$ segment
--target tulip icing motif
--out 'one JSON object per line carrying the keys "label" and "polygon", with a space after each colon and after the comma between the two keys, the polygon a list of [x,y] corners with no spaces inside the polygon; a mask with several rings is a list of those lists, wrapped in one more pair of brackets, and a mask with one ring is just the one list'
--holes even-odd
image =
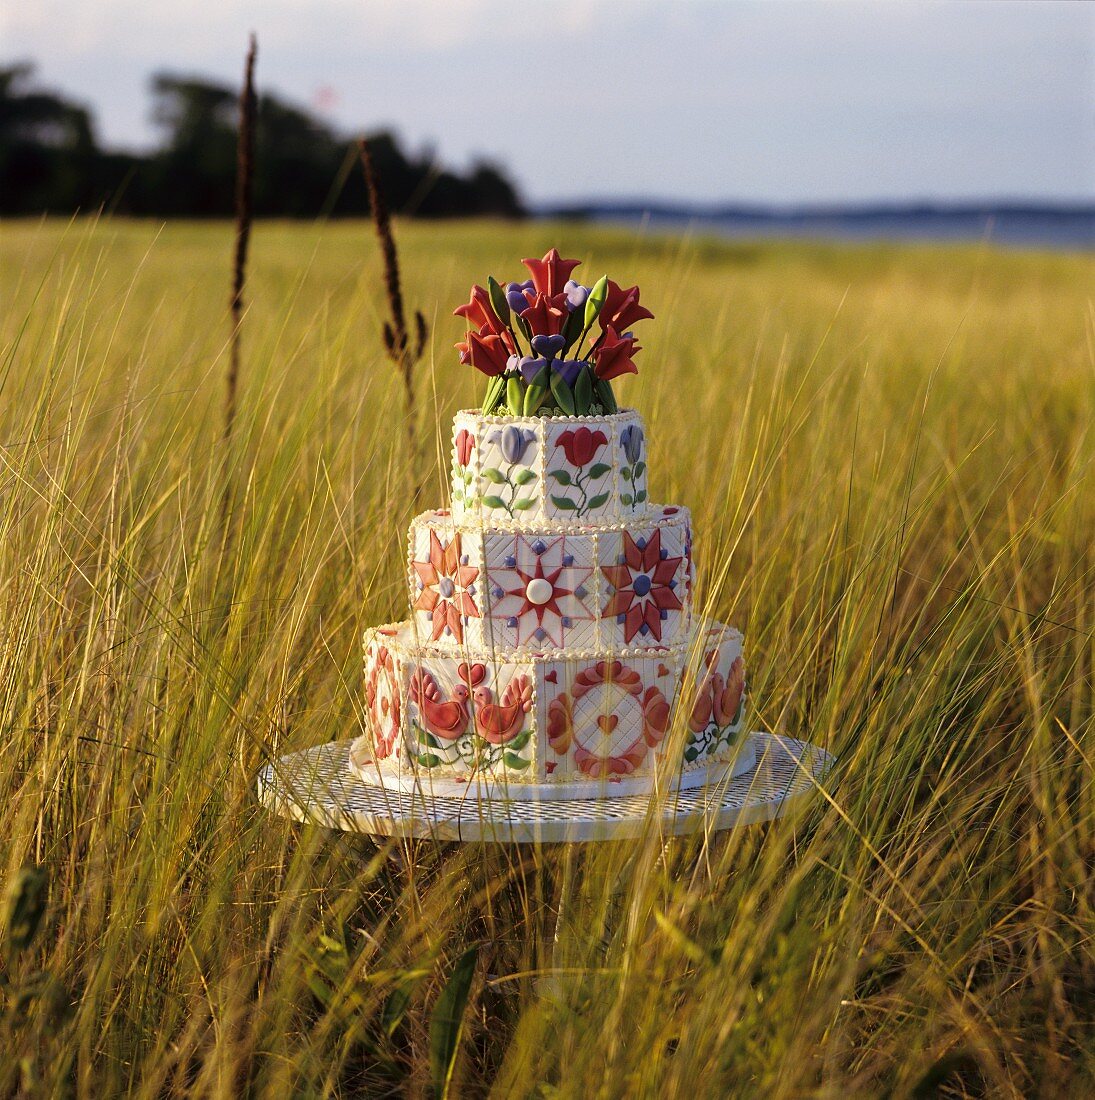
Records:
{"label": "tulip icing motif", "polygon": [[562,258],[554,247],[541,259],[522,260],[532,278],[502,284],[490,276],[485,287],[474,285],[469,302],[453,311],[470,326],[464,340],[456,344],[462,363],[469,363],[490,378],[482,410],[486,415],[541,416],[606,415],[618,410],[611,380],[638,372],[634,360],[641,349],[630,327],[654,315],[639,302],[639,287],[624,288],[604,275],[589,287],[571,277],[581,261]]}

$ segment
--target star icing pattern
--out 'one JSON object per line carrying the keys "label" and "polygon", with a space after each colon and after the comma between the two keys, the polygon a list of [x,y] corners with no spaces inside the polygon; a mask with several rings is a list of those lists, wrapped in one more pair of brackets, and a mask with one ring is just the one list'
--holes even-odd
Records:
{"label": "star icing pattern", "polygon": [[648,537],[633,538],[629,532],[623,532],[622,548],[617,565],[602,566],[602,571],[615,590],[602,612],[604,618],[615,618],[624,630],[625,642],[629,643],[638,635],[662,641],[662,625],[671,611],[684,609],[675,590],[677,586],[676,575],[683,558],[670,556],[661,546],[661,530],[657,529]]}
{"label": "star icing pattern", "polygon": [[490,570],[491,617],[502,621],[517,633],[516,645],[536,644],[561,648],[565,646],[567,632],[580,622],[594,622],[595,612],[584,602],[589,594],[587,586],[593,574],[593,568],[578,565],[566,545],[566,535],[549,539],[521,535],[515,537],[511,553],[505,557],[503,567]]}
{"label": "star icing pattern", "polygon": [[475,601],[475,583],[479,573],[478,568],[470,565],[468,557],[462,553],[461,535],[456,532],[445,546],[435,530],[431,529],[428,558],[424,560],[415,559],[412,564],[418,579],[419,593],[413,605],[414,610],[426,612],[430,617],[432,625],[432,642],[449,633],[459,644],[464,642],[464,625],[469,618],[478,618],[480,613]]}

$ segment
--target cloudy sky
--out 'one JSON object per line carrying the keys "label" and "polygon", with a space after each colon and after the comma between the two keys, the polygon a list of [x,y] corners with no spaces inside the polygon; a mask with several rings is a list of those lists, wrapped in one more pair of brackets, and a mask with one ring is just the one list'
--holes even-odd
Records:
{"label": "cloudy sky", "polygon": [[104,142],[140,148],[154,141],[147,81],[158,68],[237,81],[249,29],[259,34],[259,84],[309,106],[346,131],[393,125],[413,148],[431,146],[450,164],[482,156],[505,164],[531,201],[597,196],[788,202],[934,198],[1095,199],[1095,3],[1019,2],[771,2],[767,0],[89,0],[0,0],[0,62],[34,58],[43,81],[94,106]]}

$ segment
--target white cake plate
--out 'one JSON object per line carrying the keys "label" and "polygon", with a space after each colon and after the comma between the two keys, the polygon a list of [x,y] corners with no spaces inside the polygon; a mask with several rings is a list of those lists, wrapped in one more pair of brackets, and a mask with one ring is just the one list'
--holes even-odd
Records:
{"label": "white cake plate", "polygon": [[755,766],[735,777],[725,777],[688,790],[547,801],[523,801],[482,798],[471,784],[463,796],[443,796],[364,783],[348,770],[349,741],[339,741],[291,754],[265,766],[258,775],[258,795],[263,806],[285,817],[331,828],[383,836],[413,837],[462,842],[528,843],[564,843],[618,840],[638,837],[649,827],[668,835],[720,830],[776,819],[814,790],[835,761],[827,751],[806,742],[768,733],[752,733]]}

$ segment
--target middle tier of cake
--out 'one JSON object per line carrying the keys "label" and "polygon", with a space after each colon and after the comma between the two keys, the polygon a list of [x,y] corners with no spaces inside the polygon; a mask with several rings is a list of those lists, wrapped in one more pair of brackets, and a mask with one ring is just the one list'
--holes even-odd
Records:
{"label": "middle tier of cake", "polygon": [[654,506],[626,522],[582,525],[566,531],[532,524],[519,529],[493,529],[469,518],[461,521],[446,511],[426,511],[412,522],[409,537],[409,583],[413,626],[422,641],[466,654],[595,652],[603,654],[623,654],[676,644],[688,638],[692,615],[692,544],[689,512],[683,507]]}

